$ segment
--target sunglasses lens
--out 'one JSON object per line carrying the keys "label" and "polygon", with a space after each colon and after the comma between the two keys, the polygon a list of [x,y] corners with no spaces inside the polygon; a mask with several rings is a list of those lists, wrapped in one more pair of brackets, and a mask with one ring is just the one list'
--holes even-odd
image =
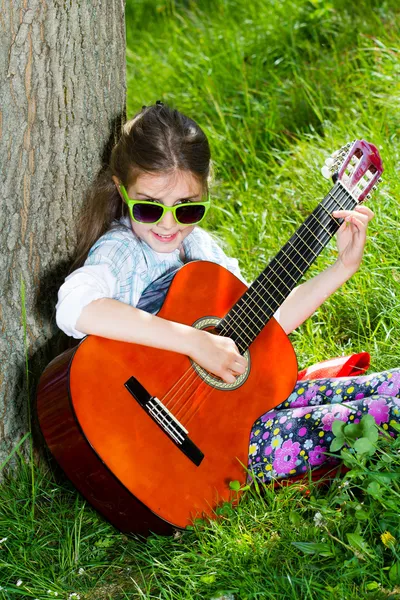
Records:
{"label": "sunglasses lens", "polygon": [[140,222],[145,223],[153,223],[159,220],[163,212],[163,208],[156,204],[135,204],[133,207],[133,213],[134,219]]}
{"label": "sunglasses lens", "polygon": [[201,205],[194,205],[192,206],[187,205],[177,208],[176,213],[176,217],[180,224],[191,224],[199,222],[203,217],[205,213],[205,206]]}

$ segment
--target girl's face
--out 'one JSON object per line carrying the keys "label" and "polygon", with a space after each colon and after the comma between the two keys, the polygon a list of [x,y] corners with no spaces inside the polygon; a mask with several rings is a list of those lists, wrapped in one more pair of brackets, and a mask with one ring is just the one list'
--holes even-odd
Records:
{"label": "girl's face", "polygon": [[[151,200],[169,207],[183,202],[196,201],[202,201],[202,186],[190,172],[181,171],[170,174],[140,174],[135,183],[127,188],[128,196],[133,199]],[[175,219],[171,212],[166,212],[162,220],[155,224],[147,224],[134,222],[131,218],[131,226],[134,233],[151,247],[155,252],[168,253],[180,248],[184,239],[193,231],[194,226],[181,225]]]}

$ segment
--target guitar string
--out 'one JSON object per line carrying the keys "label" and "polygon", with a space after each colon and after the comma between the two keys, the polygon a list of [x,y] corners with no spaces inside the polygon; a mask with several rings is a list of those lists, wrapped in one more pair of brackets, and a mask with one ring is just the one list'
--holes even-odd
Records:
{"label": "guitar string", "polygon": [[[191,421],[201,408],[207,396],[211,393],[212,389],[208,387],[208,390],[204,390],[202,394],[201,394],[200,390],[196,390],[199,395],[196,400],[196,405],[192,401],[185,412],[185,406],[187,406],[194,394],[190,394],[190,389],[185,391],[189,391],[189,395],[183,405],[181,404],[179,411],[179,415],[177,415],[182,423],[183,423],[188,427],[189,422]],[[209,383],[207,379],[205,383]]]}
{"label": "guitar string", "polygon": [[[171,389],[167,393],[164,397],[165,398],[172,390],[182,379],[183,377],[188,376],[185,382],[185,391],[188,391],[191,387],[196,382],[198,378],[202,379],[198,373],[194,368],[192,364],[184,373],[181,377]],[[172,403],[177,394],[181,391],[182,387],[177,389],[173,395],[164,405],[171,411],[175,408],[177,403],[182,399],[180,395],[174,403]],[[175,415],[176,417],[179,411],[184,405],[177,409],[179,410]],[[189,380],[192,379],[192,381]]]}
{"label": "guitar string", "polygon": [[[342,200],[342,198],[338,199],[338,198],[332,195],[332,193],[328,193],[328,194],[324,200],[319,204],[315,210],[311,215],[326,232],[328,235],[328,240],[323,241],[325,242],[320,242],[319,238],[315,235],[314,231],[311,229],[306,225],[305,229],[307,230],[307,234],[309,231],[311,234],[321,245],[322,246],[320,250],[321,251],[322,249],[326,244],[329,239],[334,235],[327,231],[326,227],[321,223],[314,213],[324,202],[328,197],[330,201],[332,199],[334,203],[338,203],[341,208],[346,208],[342,206],[341,207],[339,200]],[[190,394],[186,401],[183,405],[181,405],[178,412],[180,413],[193,395],[193,394],[194,393]],[[346,191],[343,187],[343,189],[339,191],[341,196],[346,196],[347,189]],[[305,244],[315,257],[319,256],[313,252],[313,251],[305,241]],[[193,369],[191,369],[195,374],[196,375],[190,385],[191,388],[193,384],[194,383],[198,376],[197,375]],[[330,219],[334,219],[337,223],[339,225],[340,225],[338,221],[329,213],[328,214]],[[176,383],[170,391],[170,393],[175,386],[181,381],[185,374],[183,374],[183,376]],[[287,270],[285,267],[286,272],[293,281],[296,281]],[[186,391],[188,391],[187,383],[188,384],[189,384],[190,376],[188,380],[186,383]],[[172,398],[170,399],[166,405],[168,408],[172,399]],[[298,250],[295,247],[291,245],[291,246],[298,254]],[[177,390],[173,396],[174,397],[175,397],[179,390]],[[285,281],[281,279],[281,281],[285,286]],[[287,255],[285,254],[290,261],[291,257]],[[251,319],[254,325],[256,325],[253,319]],[[291,264],[295,265],[297,269],[298,268],[296,264],[294,263]],[[302,260],[305,260],[306,264],[310,264],[304,259]],[[279,292],[283,295],[281,291],[277,288]],[[220,336],[222,333],[222,329],[219,334]],[[204,384],[208,382],[203,380]],[[193,418],[193,414],[190,418],[190,419]],[[176,406],[176,402],[175,401],[174,406]],[[199,405],[197,411],[200,407],[200,403]],[[191,370],[189,368],[187,372]],[[169,394],[167,392],[167,394],[164,398]],[[353,200],[351,196],[350,194],[351,199]],[[202,405],[204,403],[202,402],[201,402]],[[308,239],[307,237],[307,241],[309,241]],[[257,303],[255,303],[256,305],[257,307]],[[248,325],[248,323],[245,324]],[[332,206],[330,209],[331,210]],[[304,240],[299,240],[302,241]],[[264,301],[265,303],[265,298]]]}
{"label": "guitar string", "polygon": [[[180,407],[179,410],[179,414],[183,410],[193,396],[193,392]],[[324,241],[320,250],[321,251],[323,247],[327,244],[327,241],[333,236],[335,232],[332,233],[332,234],[328,232],[324,226],[320,223],[319,223],[328,234],[328,240]],[[200,398],[200,402],[197,403],[197,409],[196,409],[194,414],[190,416],[188,420],[186,420],[186,423],[188,423],[198,411],[203,403]],[[336,202],[339,200],[330,194],[328,194],[330,200],[331,199]],[[189,407],[189,410],[185,412],[187,413],[181,417],[179,418],[183,421],[183,417],[187,417],[191,407]],[[318,238],[315,236],[314,232],[307,227],[306,229],[311,232],[318,241],[320,243]],[[329,213],[330,218],[335,220],[340,227],[340,223],[330,214]],[[345,192],[348,190],[341,190],[341,194],[343,197],[343,192]],[[312,213],[315,219],[318,221],[318,220],[314,214]],[[208,382],[203,380],[205,384],[206,383]],[[254,324],[255,324],[253,320],[251,319],[253,323]],[[174,395],[175,397],[176,395],[177,391]],[[176,403],[175,401],[174,405],[175,407]],[[221,332],[218,334],[221,335]],[[353,201],[355,200],[351,198]],[[343,205],[342,208],[344,208]]]}
{"label": "guitar string", "polygon": [[179,408],[177,412],[177,417],[182,424],[187,421],[187,416],[194,407],[193,400],[193,396],[196,396],[196,404],[198,411],[214,388],[208,384],[212,382],[213,376],[209,373],[205,372],[204,380],[200,375],[196,373],[201,380],[192,393],[188,396],[183,404]]}
{"label": "guitar string", "polygon": [[[173,399],[174,399],[180,390],[179,388],[167,402],[165,405],[171,412],[175,407],[179,398],[172,404]],[[190,375],[186,383],[184,384],[189,385],[191,388],[192,383],[194,383],[197,378],[196,376],[192,382],[190,382]],[[249,315],[250,319],[256,328],[258,327],[256,323],[252,319],[251,315]],[[192,372],[196,375],[198,375],[192,366]],[[172,387],[167,394],[171,393],[175,386]],[[190,368],[189,368],[182,377],[189,371],[190,371]],[[251,340],[252,339],[248,336],[250,342]],[[180,380],[178,380],[177,383],[178,384]],[[175,416],[177,417],[178,413]],[[268,316],[265,314],[264,312],[265,316]],[[181,410],[182,406],[179,410]]]}
{"label": "guitar string", "polygon": [[[190,386],[191,388],[198,376],[197,373],[192,369],[194,368],[189,368],[187,372],[184,374],[182,376],[176,383],[169,391],[164,398],[180,383],[185,374],[191,370],[195,375],[192,382]],[[338,204],[338,198],[335,198],[330,192],[325,199],[318,205],[317,209],[326,199],[327,198],[332,199],[335,203],[335,200]],[[326,229],[323,224],[319,222],[316,216],[313,212],[312,215],[319,223],[328,234],[328,238],[330,239],[334,234],[330,234]],[[179,412],[182,412],[181,411],[193,395],[193,393],[192,393],[183,405],[179,408]],[[169,408],[171,400],[175,397],[179,390],[179,388],[165,406],[168,406]],[[319,241],[320,240],[316,237],[314,232],[307,227],[307,231],[310,231],[313,236]],[[343,192],[345,192],[348,190],[342,189],[340,193],[343,197]],[[330,218],[336,220],[330,213],[328,213]],[[321,250],[326,245],[327,241],[325,241],[322,246]],[[189,376],[189,380],[185,383],[189,384],[190,377]],[[203,380],[204,384],[208,382]],[[279,289],[280,288],[277,288],[280,293],[282,294]],[[176,401],[173,406],[175,407],[176,405]],[[251,319],[253,323],[254,324],[255,324],[253,320],[254,319]],[[297,252],[297,248],[294,248],[296,251]],[[338,225],[340,224],[336,221]],[[305,262],[308,264],[306,260]],[[221,335],[221,331],[219,334]],[[187,387],[186,385],[186,389],[187,391]],[[344,208],[343,205],[342,208]],[[285,283],[284,280],[283,283]]]}

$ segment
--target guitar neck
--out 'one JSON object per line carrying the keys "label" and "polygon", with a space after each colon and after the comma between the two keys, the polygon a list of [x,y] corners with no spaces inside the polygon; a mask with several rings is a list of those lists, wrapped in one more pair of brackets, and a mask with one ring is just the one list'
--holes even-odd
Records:
{"label": "guitar neck", "polygon": [[221,321],[217,328],[220,334],[233,339],[241,353],[244,353],[273,315],[296,286],[304,274],[336,232],[342,223],[342,219],[335,219],[332,215],[333,211],[342,209],[351,210],[356,206],[357,202],[339,180],[312,213],[294,234]]}

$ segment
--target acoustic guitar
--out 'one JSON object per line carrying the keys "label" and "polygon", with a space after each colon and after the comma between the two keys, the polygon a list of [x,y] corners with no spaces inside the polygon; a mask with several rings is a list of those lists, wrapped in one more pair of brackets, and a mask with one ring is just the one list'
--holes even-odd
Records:
{"label": "acoustic guitar", "polygon": [[186,264],[174,276],[158,316],[232,338],[248,362],[247,370],[230,385],[207,372],[187,356],[140,345],[115,341],[91,335],[84,338],[78,346],[64,353],[51,362],[40,379],[37,396],[37,411],[40,425],[49,449],[74,485],[97,510],[121,531],[147,535],[151,532],[170,535],[176,528],[186,528],[197,517],[213,518],[217,505],[232,499],[231,480],[245,484],[250,429],[257,418],[287,398],[296,384],[297,362],[292,345],[273,315],[343,222],[332,217],[333,210],[352,209],[366,198],[379,180],[383,167],[377,148],[363,139],[344,146],[331,168],[335,185],[249,288],[227,270],[214,263],[197,261]]}

